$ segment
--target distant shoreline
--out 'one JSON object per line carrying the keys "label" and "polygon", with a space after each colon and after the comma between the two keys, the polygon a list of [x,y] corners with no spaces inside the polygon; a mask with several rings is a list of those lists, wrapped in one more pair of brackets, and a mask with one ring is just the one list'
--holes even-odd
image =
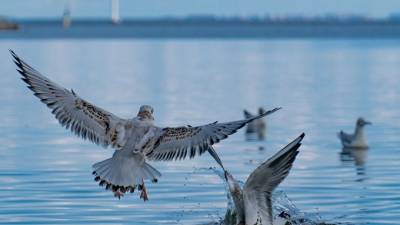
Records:
{"label": "distant shoreline", "polygon": [[325,38],[329,39],[342,38],[390,38],[395,39],[400,38],[400,20],[290,20],[223,20],[201,19],[156,19],[152,20],[125,20],[118,24],[114,24],[110,21],[102,20],[72,20],[69,28],[64,28],[61,20],[25,20],[15,21],[18,26],[18,30],[0,30],[0,39],[28,38],[70,38],[74,39],[85,38],[185,38],[220,38],[241,39],[246,38],[250,39],[277,38]]}

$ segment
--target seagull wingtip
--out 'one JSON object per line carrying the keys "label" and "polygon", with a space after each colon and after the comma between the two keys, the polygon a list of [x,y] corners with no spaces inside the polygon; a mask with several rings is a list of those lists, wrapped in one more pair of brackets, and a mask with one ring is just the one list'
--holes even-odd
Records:
{"label": "seagull wingtip", "polygon": [[282,107],[277,107],[272,110],[274,112],[278,111],[282,109]]}
{"label": "seagull wingtip", "polygon": [[305,133],[303,132],[298,136],[300,137],[296,138],[297,141],[295,142],[300,143],[302,141],[305,136]]}
{"label": "seagull wingtip", "polygon": [[13,61],[17,66],[21,67],[21,60],[15,52],[11,49],[9,49],[9,51],[12,57],[13,57]]}

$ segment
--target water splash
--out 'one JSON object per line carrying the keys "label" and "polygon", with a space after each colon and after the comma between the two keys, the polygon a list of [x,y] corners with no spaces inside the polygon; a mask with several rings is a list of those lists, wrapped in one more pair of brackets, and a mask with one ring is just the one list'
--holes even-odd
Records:
{"label": "water splash", "polygon": [[337,224],[335,223],[329,223],[323,220],[317,212],[313,213],[307,213],[303,212],[297,208],[294,204],[288,197],[284,191],[275,191],[272,196],[273,213],[275,218],[279,217],[287,219],[288,223],[286,224],[297,225],[320,225]]}

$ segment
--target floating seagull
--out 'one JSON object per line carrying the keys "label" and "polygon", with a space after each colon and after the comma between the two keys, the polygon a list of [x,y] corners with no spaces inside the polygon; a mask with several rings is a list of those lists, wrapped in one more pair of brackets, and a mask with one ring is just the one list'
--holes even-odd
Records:
{"label": "floating seagull", "polygon": [[239,184],[228,171],[225,171],[225,177],[235,206],[236,214],[236,224],[243,225],[272,225],[273,221],[271,195],[275,188],[285,179],[289,172],[298,153],[298,149],[301,145],[301,141],[305,137],[304,133],[286,146],[273,156],[263,163],[252,172],[248,178],[242,190]]}
{"label": "floating seagull", "polygon": [[364,126],[372,124],[371,122],[365,120],[365,119],[361,117],[357,119],[356,126],[354,134],[348,134],[342,131],[340,131],[337,135],[338,137],[341,141],[343,147],[348,148],[368,148],[368,144],[366,138],[364,134]]}
{"label": "floating seagull", "polygon": [[223,123],[216,122],[197,127],[185,126],[173,128],[168,127],[162,128],[154,125],[153,108],[147,105],[141,106],[136,117],[129,119],[123,119],[88,102],[77,95],[73,90],[69,91],[41,74],[18,57],[14,52],[10,50],[22,79],[40,100],[48,106],[62,126],[84,139],[88,139],[95,144],[105,147],[111,146],[115,151],[112,158],[93,164],[95,179],[100,185],[112,190],[115,196],[119,198],[126,192],[133,192],[137,186],[141,192],[140,197],[147,201],[148,197],[143,180],[151,180],[156,182],[161,173],[147,163],[147,160],[175,160],[200,155],[208,150],[221,166],[222,164],[212,146],[212,145],[226,138],[250,122],[270,114],[281,108],[276,108],[254,117],[245,120]]}
{"label": "floating seagull", "polygon": [[[257,134],[258,141],[259,140],[263,140],[265,139],[266,131],[266,124],[264,120],[265,119],[260,118],[260,119],[255,120],[247,124],[246,131],[245,131],[247,136],[250,137],[247,139],[253,139],[249,136],[253,134]],[[248,119],[254,117],[255,115],[246,110],[244,110],[244,115],[246,119]],[[258,113],[259,115],[263,115],[261,114],[265,113],[265,109],[261,107],[260,106]]]}

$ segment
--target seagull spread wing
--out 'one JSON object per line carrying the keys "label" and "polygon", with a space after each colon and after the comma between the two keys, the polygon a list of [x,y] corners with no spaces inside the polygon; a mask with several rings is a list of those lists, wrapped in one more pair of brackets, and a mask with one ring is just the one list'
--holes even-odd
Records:
{"label": "seagull spread wing", "polygon": [[244,186],[243,191],[246,224],[272,224],[272,214],[271,193],[287,176],[298,153],[298,149],[301,145],[301,141],[304,137],[304,133],[281,150],[272,157],[262,164],[251,173]]}
{"label": "seagull spread wing", "polygon": [[154,148],[145,155],[150,159],[155,160],[170,160],[183,159],[187,156],[193,157],[198,154],[203,154],[211,146],[221,140],[225,139],[230,135],[234,133],[248,123],[254,120],[270,114],[280,109],[279,107],[259,115],[248,119],[224,123],[220,123],[216,122],[202,126],[192,127],[162,128],[160,128],[159,136]]}
{"label": "seagull spread wing", "polygon": [[28,88],[32,90],[35,96],[37,97],[50,108],[60,124],[84,139],[88,139],[96,144],[100,144],[105,147],[111,145],[114,147],[120,147],[123,145],[124,127],[125,120],[121,119],[114,115],[88,102],[81,98],[72,90],[70,91],[57,84],[41,74],[21,59],[11,50],[10,51],[18,68],[17,70],[22,76],[22,80],[28,84]]}

